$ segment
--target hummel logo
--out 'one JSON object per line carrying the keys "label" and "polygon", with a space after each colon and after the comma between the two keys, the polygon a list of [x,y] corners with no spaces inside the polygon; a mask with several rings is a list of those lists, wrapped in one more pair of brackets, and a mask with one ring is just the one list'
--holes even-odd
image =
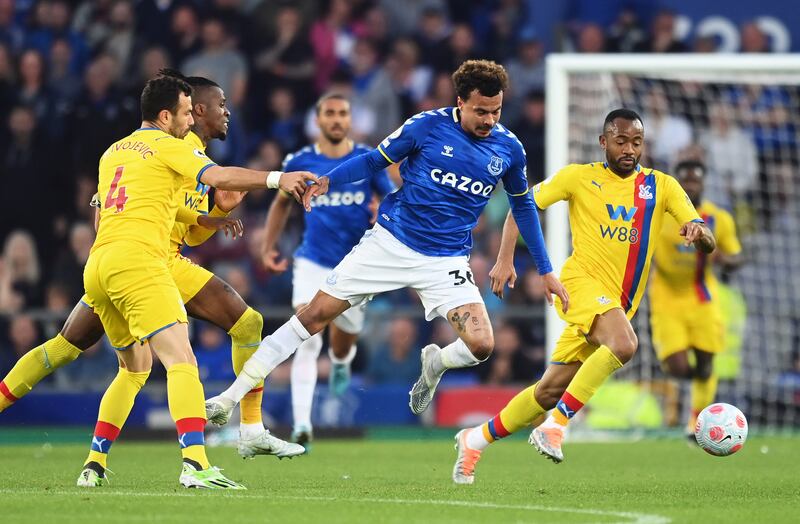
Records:
{"label": "hummel logo", "polygon": [[441,155],[453,158],[453,150],[454,150],[453,146],[445,145],[444,145],[442,150]]}
{"label": "hummel logo", "polygon": [[597,187],[598,187],[598,189],[602,190],[602,184],[599,183],[593,180],[591,182],[592,186],[593,185]]}

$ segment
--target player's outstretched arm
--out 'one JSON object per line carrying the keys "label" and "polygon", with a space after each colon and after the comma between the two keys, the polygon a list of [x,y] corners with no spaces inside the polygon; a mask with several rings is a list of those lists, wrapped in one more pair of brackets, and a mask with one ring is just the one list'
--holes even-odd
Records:
{"label": "player's outstretched arm", "polygon": [[288,269],[288,260],[284,259],[279,259],[280,255],[275,248],[278,239],[285,228],[291,209],[292,202],[283,192],[279,192],[275,197],[271,205],[265,222],[261,253],[261,260],[265,269],[274,273],[280,273]]}
{"label": "player's outstretched arm", "polygon": [[280,189],[292,195],[298,202],[302,202],[302,196],[305,192],[309,182],[316,183],[319,178],[312,173],[304,171],[292,172],[284,172],[274,171],[269,173],[238,167],[212,165],[202,172],[199,180],[204,183],[220,189],[239,191],[246,191],[266,188]]}
{"label": "player's outstretched arm", "polygon": [[496,263],[489,273],[492,291],[495,295],[502,299],[504,296],[504,289],[506,284],[513,289],[517,275],[514,266],[514,251],[517,239],[519,235],[519,230],[511,212],[509,212],[504,223],[501,241]]}
{"label": "player's outstretched arm", "polygon": [[508,194],[513,218],[536,263],[538,272],[542,276],[545,289],[545,298],[550,305],[554,305],[553,293],[562,300],[562,311],[567,312],[569,305],[569,296],[566,289],[554,273],[547,253],[536,206],[529,191],[519,195]]}
{"label": "player's outstretched arm", "polygon": [[716,241],[713,234],[708,226],[701,222],[691,221],[683,224],[680,231],[680,235],[684,237],[684,242],[686,246],[693,244],[697,250],[706,253],[712,253],[716,247]]}
{"label": "player's outstretched arm", "polygon": [[310,210],[310,201],[314,196],[326,194],[331,185],[335,186],[370,178],[382,172],[390,163],[379,150],[375,149],[367,153],[352,158],[340,164],[325,175],[320,177],[316,184],[312,185],[303,197],[303,203],[306,210]]}

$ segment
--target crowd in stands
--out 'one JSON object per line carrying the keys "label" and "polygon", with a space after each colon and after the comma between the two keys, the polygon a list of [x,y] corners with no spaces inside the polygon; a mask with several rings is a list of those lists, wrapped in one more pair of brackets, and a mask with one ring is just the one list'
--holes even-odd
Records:
{"label": "crowd in stands", "polygon": [[[122,0],[0,0],[0,210],[0,372],[4,373],[23,352],[54,335],[82,292],[82,270],[93,240],[91,197],[96,190],[96,164],[104,149],[139,125],[138,98],[145,81],[165,67],[179,68],[184,74],[207,76],[224,88],[232,115],[227,141],[212,143],[208,154],[220,164],[278,170],[285,155],[314,140],[313,102],[327,90],[347,94],[352,100],[353,138],[374,146],[413,113],[455,104],[450,74],[466,58],[491,58],[505,64],[512,82],[505,98],[503,122],[515,132],[527,150],[529,182],[533,184],[544,179],[545,51],[551,49],[579,52],[713,52],[715,41],[702,38],[686,42],[674,38],[675,14],[662,10],[646,21],[624,8],[609,26],[582,22],[578,12],[565,19],[557,42],[544,42],[526,22],[535,0],[208,0],[204,1]],[[729,208],[764,197],[772,221],[781,221],[781,210],[797,204],[780,199],[778,191],[758,190],[766,184],[797,185],[797,157],[763,160],[796,144],[795,116],[786,114],[786,99],[798,93],[779,88],[732,91],[718,103],[699,110],[689,103],[694,85],[666,81],[644,89],[622,84],[618,87],[645,111],[652,165],[666,169],[674,158],[696,155],[712,166],[712,185]],[[529,382],[544,369],[543,294],[535,269],[522,247],[518,252],[518,284],[504,302],[493,296],[487,285],[508,203],[498,191],[476,230],[472,269],[496,324],[496,353],[474,378],[489,383]],[[246,239],[233,241],[220,236],[186,253],[228,281],[253,307],[289,306],[291,276],[267,274],[260,262],[261,227],[272,196],[266,191],[251,193],[237,212],[245,221]],[[419,371],[418,349],[430,340],[446,340],[455,336],[441,320],[428,325],[418,316],[379,316],[380,327],[369,327],[356,368],[369,381],[410,383]],[[192,341],[207,378],[228,380],[229,338],[218,329],[197,324]],[[116,369],[113,353],[99,346],[71,370],[60,372],[59,382],[103,388]],[[377,312],[418,305],[414,293],[398,292],[376,300],[369,308]],[[752,23],[742,28],[742,52],[767,52],[767,37]],[[298,207],[280,244],[281,253],[289,257],[303,229],[302,213]],[[513,308],[525,308],[530,318],[504,317]]]}

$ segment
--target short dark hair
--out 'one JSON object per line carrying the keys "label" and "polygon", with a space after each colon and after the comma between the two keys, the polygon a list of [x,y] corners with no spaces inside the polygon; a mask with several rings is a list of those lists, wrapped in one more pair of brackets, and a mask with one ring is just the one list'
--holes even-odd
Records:
{"label": "short dark hair", "polygon": [[506,72],[503,66],[489,60],[467,60],[453,73],[452,78],[457,95],[463,100],[467,100],[472,92],[476,90],[483,96],[492,97],[507,89],[509,80]]}
{"label": "short dark hair", "polygon": [[695,170],[700,171],[701,177],[704,177],[706,173],[706,167],[704,163],[698,160],[682,160],[674,167],[673,172],[677,178],[680,173],[691,169]]}
{"label": "short dark hair", "polygon": [[322,95],[318,99],[315,104],[315,110],[316,114],[319,114],[323,103],[328,100],[341,100],[345,101],[349,103],[350,101],[348,97],[341,93],[334,92],[330,92]]}
{"label": "short dark hair", "polygon": [[186,76],[178,70],[170,68],[163,68],[158,71],[158,76],[167,76],[176,78],[184,81],[190,85],[193,89],[204,87],[220,87],[217,83],[205,77],[195,76]]}
{"label": "short dark hair", "polygon": [[621,118],[630,121],[639,121],[642,126],[644,127],[642,119],[638,113],[630,109],[624,108],[618,108],[607,114],[604,121],[602,130],[604,134],[617,118]]}
{"label": "short dark hair", "polygon": [[184,80],[171,76],[159,76],[148,81],[143,89],[140,102],[142,120],[147,121],[152,121],[157,119],[160,112],[165,109],[175,114],[181,93],[187,96],[191,96],[192,92],[192,87]]}

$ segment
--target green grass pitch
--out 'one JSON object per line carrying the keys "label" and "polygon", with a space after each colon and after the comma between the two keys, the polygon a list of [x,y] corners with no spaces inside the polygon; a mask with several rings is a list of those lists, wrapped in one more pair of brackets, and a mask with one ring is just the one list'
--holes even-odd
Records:
{"label": "green grass pitch", "polygon": [[718,459],[688,446],[682,441],[648,440],[631,443],[566,444],[564,464],[555,465],[545,460],[520,438],[492,445],[480,461],[474,486],[453,486],[450,476],[455,454],[450,440],[345,440],[315,442],[312,454],[283,462],[269,456],[243,462],[232,448],[210,448],[210,459],[231,477],[247,484],[249,491],[236,492],[189,491],[178,486],[179,452],[176,444],[117,442],[110,458],[111,484],[91,491],[74,487],[87,447],[73,444],[33,445],[3,445],[0,450],[3,474],[0,478],[0,519],[3,524],[41,522],[153,522],[181,523],[214,522],[349,523],[472,522],[517,523],[764,523],[800,522],[800,437],[752,438],[739,454]]}

